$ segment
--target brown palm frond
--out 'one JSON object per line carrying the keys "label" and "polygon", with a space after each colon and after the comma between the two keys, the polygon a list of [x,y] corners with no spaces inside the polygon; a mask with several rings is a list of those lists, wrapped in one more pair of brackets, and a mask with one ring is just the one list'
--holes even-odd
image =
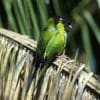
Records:
{"label": "brown palm frond", "polygon": [[[11,100],[30,100],[34,99],[39,100],[65,100],[65,96],[67,99],[71,100],[75,100],[76,97],[78,99],[76,100],[80,100],[80,98],[83,100],[99,100],[100,98],[100,81],[98,77],[92,73],[88,71],[85,64],[80,64],[75,61],[75,59],[71,59],[65,55],[59,70],[59,72],[57,69],[61,60],[61,59],[58,58],[47,70],[43,77],[36,83],[37,81],[32,80],[32,82],[29,87],[29,89],[27,89],[28,79],[29,76],[31,71],[34,57],[36,45],[36,41],[34,41],[30,39],[26,36],[22,36],[14,32],[9,31],[4,29],[0,29],[0,98],[2,98],[2,100],[8,100],[8,98]],[[69,80],[70,72],[72,73],[70,80]],[[66,97],[66,93],[68,93],[67,97]],[[69,83],[68,80],[70,81]],[[33,85],[36,84],[35,86]],[[74,70],[73,68],[74,66]]]}

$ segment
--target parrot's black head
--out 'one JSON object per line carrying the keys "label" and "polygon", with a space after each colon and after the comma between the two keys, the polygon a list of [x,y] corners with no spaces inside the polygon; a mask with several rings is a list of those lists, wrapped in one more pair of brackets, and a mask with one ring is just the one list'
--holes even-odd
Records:
{"label": "parrot's black head", "polygon": [[56,25],[59,21],[60,22],[64,23],[64,19],[62,17],[58,16],[57,16],[53,18],[55,19],[55,23]]}
{"label": "parrot's black head", "polygon": [[71,22],[68,22],[68,21],[64,24],[67,31],[70,31],[72,28]]}
{"label": "parrot's black head", "polygon": [[57,22],[62,22],[64,24],[66,31],[70,31],[72,28],[71,22],[66,20],[63,18],[59,16],[58,16],[54,18],[55,20],[55,24],[59,23]]}

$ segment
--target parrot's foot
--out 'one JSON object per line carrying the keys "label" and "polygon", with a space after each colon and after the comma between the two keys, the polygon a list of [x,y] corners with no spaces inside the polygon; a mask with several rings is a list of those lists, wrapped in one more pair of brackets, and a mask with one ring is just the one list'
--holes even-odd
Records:
{"label": "parrot's foot", "polygon": [[62,65],[65,58],[65,49],[63,53],[62,54],[62,55],[56,57],[59,59],[59,65],[57,71],[58,72],[62,70]]}
{"label": "parrot's foot", "polygon": [[65,58],[65,49],[62,54],[56,57],[59,59],[63,61]]}

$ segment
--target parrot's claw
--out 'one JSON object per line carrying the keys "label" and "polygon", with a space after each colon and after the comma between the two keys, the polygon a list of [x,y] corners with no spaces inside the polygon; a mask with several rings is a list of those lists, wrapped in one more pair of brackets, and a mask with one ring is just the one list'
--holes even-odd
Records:
{"label": "parrot's claw", "polygon": [[60,57],[59,55],[58,57],[59,61],[59,65],[57,71],[58,72],[62,70],[62,65],[65,58],[65,49]]}
{"label": "parrot's claw", "polygon": [[65,49],[62,54],[56,57],[59,59],[64,59],[65,57]]}

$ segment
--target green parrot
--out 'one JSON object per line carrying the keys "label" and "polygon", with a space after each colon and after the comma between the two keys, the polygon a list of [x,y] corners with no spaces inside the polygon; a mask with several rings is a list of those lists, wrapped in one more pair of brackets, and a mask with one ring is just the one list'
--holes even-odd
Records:
{"label": "green parrot", "polygon": [[37,69],[40,65],[44,59],[43,60],[43,55],[45,50],[48,43],[52,37],[52,36],[56,34],[55,22],[53,18],[49,18],[47,25],[44,29],[41,35],[40,36],[36,50],[36,55],[34,63],[34,65],[36,68]]}
{"label": "green parrot", "polygon": [[[37,46],[36,53],[35,66],[34,64],[35,70],[33,74],[32,72],[32,76],[31,80],[32,79],[36,76],[37,70],[39,67],[43,68],[41,71],[41,73],[45,71],[48,66],[49,68],[49,66],[56,57],[63,52],[66,45],[67,35],[67,31],[66,33],[65,27],[61,19],[58,21],[56,25],[55,24],[54,19],[50,18],[48,22],[48,24],[45,30],[41,35]],[[41,67],[40,64],[40,63],[42,63]],[[30,79],[29,82],[30,84]],[[41,76],[43,75],[39,75]]]}
{"label": "green parrot", "polygon": [[39,40],[37,45],[35,58],[34,61],[33,67],[31,71],[31,75],[29,76],[28,85],[31,83],[32,79],[36,76],[37,70],[41,65],[41,64],[44,60],[43,55],[45,51],[47,45],[53,36],[54,35],[56,34],[56,29],[55,22],[54,18],[49,18],[49,19],[46,26],[43,31],[42,34],[40,34]]}
{"label": "green parrot", "polygon": [[65,27],[62,21],[61,19],[60,22],[59,20],[56,26],[56,31],[57,29],[56,34],[54,34],[46,47],[44,54],[44,59],[45,63],[44,67],[46,64],[46,66],[50,66],[49,65],[56,57],[62,53],[63,53],[64,50],[67,42],[67,33],[65,29]]}

